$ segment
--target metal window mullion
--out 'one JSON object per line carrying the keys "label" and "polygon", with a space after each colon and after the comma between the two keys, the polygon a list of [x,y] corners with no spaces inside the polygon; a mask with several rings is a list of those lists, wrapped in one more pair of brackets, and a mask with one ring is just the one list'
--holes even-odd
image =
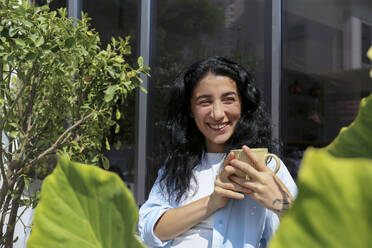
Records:
{"label": "metal window mullion", "polygon": [[[146,168],[147,163],[146,159],[147,155],[147,151],[146,147],[147,141],[147,109],[148,95],[141,90],[138,90],[137,102],[136,107],[137,124],[135,158],[135,188],[134,192],[137,204],[140,205],[145,201]],[[144,60],[144,65],[149,66],[150,48],[150,24],[151,4],[151,0],[141,0],[140,23],[140,54]],[[143,80],[142,86],[146,89],[148,89],[148,77],[145,75],[141,75],[141,79]]]}
{"label": "metal window mullion", "polygon": [[282,0],[272,0],[272,9],[271,42],[271,118],[273,126],[272,135],[274,140],[280,140],[280,99],[281,87],[282,53]]}
{"label": "metal window mullion", "polygon": [[81,18],[82,4],[82,0],[69,0],[67,1],[68,11],[68,17],[72,18],[79,19]]}

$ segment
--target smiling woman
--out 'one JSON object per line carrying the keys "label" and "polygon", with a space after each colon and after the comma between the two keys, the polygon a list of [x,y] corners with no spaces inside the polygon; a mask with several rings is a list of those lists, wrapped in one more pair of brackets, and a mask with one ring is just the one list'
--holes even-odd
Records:
{"label": "smiling woman", "polygon": [[[158,177],[150,193],[149,198],[140,209],[139,231],[142,239],[150,247],[175,247],[179,248],[198,247],[202,248],[221,247],[256,247],[265,245],[278,226],[280,216],[286,211],[297,192],[297,188],[286,167],[281,163],[280,170],[275,174],[263,162],[259,162],[248,147],[270,147],[270,125],[262,106],[259,92],[250,73],[238,64],[221,57],[211,57],[194,64],[176,79],[169,104],[167,125],[161,154],[162,158]],[[229,150],[242,148],[252,163],[239,162]],[[250,175],[250,181],[235,176],[242,173]],[[273,159],[268,166],[275,166]]]}
{"label": "smiling woman", "polygon": [[224,145],[229,138],[231,137],[236,125],[240,118],[241,110],[240,98],[238,93],[236,84],[233,80],[226,76],[222,76],[209,73],[201,80],[195,88],[191,100],[191,109],[196,125],[205,138],[206,151],[208,152],[219,153],[224,152]]}

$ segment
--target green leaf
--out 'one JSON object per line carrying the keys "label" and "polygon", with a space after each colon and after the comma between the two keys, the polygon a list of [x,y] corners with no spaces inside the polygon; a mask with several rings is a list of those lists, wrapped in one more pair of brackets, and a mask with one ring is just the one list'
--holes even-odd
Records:
{"label": "green leaf", "polygon": [[111,149],[110,146],[108,139],[106,137],[105,142],[106,150],[110,150]]}
{"label": "green leaf", "polygon": [[72,37],[71,37],[65,40],[65,47],[70,48],[71,48],[75,41],[76,40]]}
{"label": "green leaf", "polygon": [[39,36],[35,42],[35,46],[38,47],[39,47],[44,44],[45,41],[43,36]]}
{"label": "green leaf", "polygon": [[120,80],[123,80],[121,81],[125,80],[126,76],[126,74],[123,70],[120,74]]}
{"label": "green leaf", "polygon": [[27,243],[27,248],[39,248],[62,247],[77,248],[86,247],[125,248],[140,248],[145,246],[139,242],[135,232],[136,225],[138,218],[138,210],[133,197],[122,181],[117,175],[94,166],[89,166],[69,161],[66,157],[61,157],[57,166],[53,173],[45,179],[42,186],[40,202],[36,208],[33,223],[33,228]]}
{"label": "green leaf", "polygon": [[118,134],[120,130],[120,126],[116,123],[115,130],[115,134]]}
{"label": "green leaf", "polygon": [[110,86],[106,89],[104,98],[105,102],[110,102],[113,98],[117,89],[118,89],[118,86],[117,85],[113,85],[111,86]]}
{"label": "green leaf", "polygon": [[117,107],[116,112],[116,120],[119,120],[121,116],[121,113],[119,109]]}
{"label": "green leaf", "polygon": [[326,150],[334,156],[339,157],[364,157],[372,159],[372,105],[372,94],[367,98],[361,100],[359,113],[356,118],[350,126],[346,128],[342,128],[339,134],[331,144],[326,147]]}
{"label": "green leaf", "polygon": [[109,68],[108,66],[107,70],[110,76],[114,78],[116,77],[115,73],[110,66]]}
{"label": "green leaf", "polygon": [[137,60],[139,67],[143,67],[143,57],[142,56],[138,57],[138,60]]}
{"label": "green leaf", "polygon": [[370,191],[372,183],[372,93],[369,97],[362,99],[358,116],[349,127],[343,129],[332,143],[325,148],[320,149],[308,148],[303,159],[297,182],[299,190],[298,196],[294,205],[282,220],[277,233],[270,244],[269,248],[288,247],[369,247],[372,242],[371,232],[372,228],[372,195]]}
{"label": "green leaf", "polygon": [[19,27],[15,28],[14,27],[10,27],[9,30],[9,36],[12,37],[19,31]]}
{"label": "green leaf", "polygon": [[280,226],[269,247],[272,248],[299,247],[303,248],[324,247],[369,247],[372,242],[372,237],[371,233],[372,227],[372,213],[371,209],[372,201],[372,195],[370,192],[372,185],[372,160],[363,158],[337,158],[332,156],[323,149],[313,149],[308,149],[304,157],[302,165],[297,182],[299,189],[298,197],[295,202],[292,208],[282,220]]}
{"label": "green leaf", "polygon": [[26,191],[28,191],[29,185],[29,180],[25,175],[24,179],[25,187]]}
{"label": "green leaf", "polygon": [[107,170],[110,168],[109,160],[106,158],[108,157],[102,156],[101,161],[102,159],[102,164],[104,169]]}
{"label": "green leaf", "polygon": [[9,135],[13,138],[16,138],[19,132],[14,130],[15,131],[11,131]]}
{"label": "green leaf", "polygon": [[31,36],[29,36],[31,40],[35,43],[36,43],[36,42],[39,37],[39,35],[35,33],[31,34],[29,35]]}
{"label": "green leaf", "polygon": [[27,54],[25,58],[28,60],[34,60],[36,58],[36,54],[32,52],[31,52]]}
{"label": "green leaf", "polygon": [[17,45],[23,48],[24,46],[25,48],[26,44],[24,40],[16,38],[12,39],[15,41],[16,45]]}

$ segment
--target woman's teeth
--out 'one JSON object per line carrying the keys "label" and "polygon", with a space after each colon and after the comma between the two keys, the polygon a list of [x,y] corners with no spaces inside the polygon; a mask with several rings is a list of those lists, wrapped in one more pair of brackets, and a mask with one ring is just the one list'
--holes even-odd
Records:
{"label": "woman's teeth", "polygon": [[226,124],[223,124],[219,125],[210,125],[210,127],[212,127],[214,129],[221,129],[226,126]]}

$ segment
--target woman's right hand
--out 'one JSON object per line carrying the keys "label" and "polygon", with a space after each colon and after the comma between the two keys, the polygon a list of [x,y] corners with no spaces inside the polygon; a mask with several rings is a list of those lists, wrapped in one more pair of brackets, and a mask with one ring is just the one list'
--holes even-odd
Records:
{"label": "woman's right hand", "polygon": [[217,176],[215,181],[214,188],[214,192],[210,196],[210,201],[211,207],[216,210],[222,208],[226,206],[230,198],[237,199],[244,199],[244,193],[250,194],[252,191],[239,185],[231,180],[230,179],[231,175],[239,173],[244,173],[236,168],[230,165],[230,161],[234,158],[234,153],[230,152],[224,162],[223,168]]}

